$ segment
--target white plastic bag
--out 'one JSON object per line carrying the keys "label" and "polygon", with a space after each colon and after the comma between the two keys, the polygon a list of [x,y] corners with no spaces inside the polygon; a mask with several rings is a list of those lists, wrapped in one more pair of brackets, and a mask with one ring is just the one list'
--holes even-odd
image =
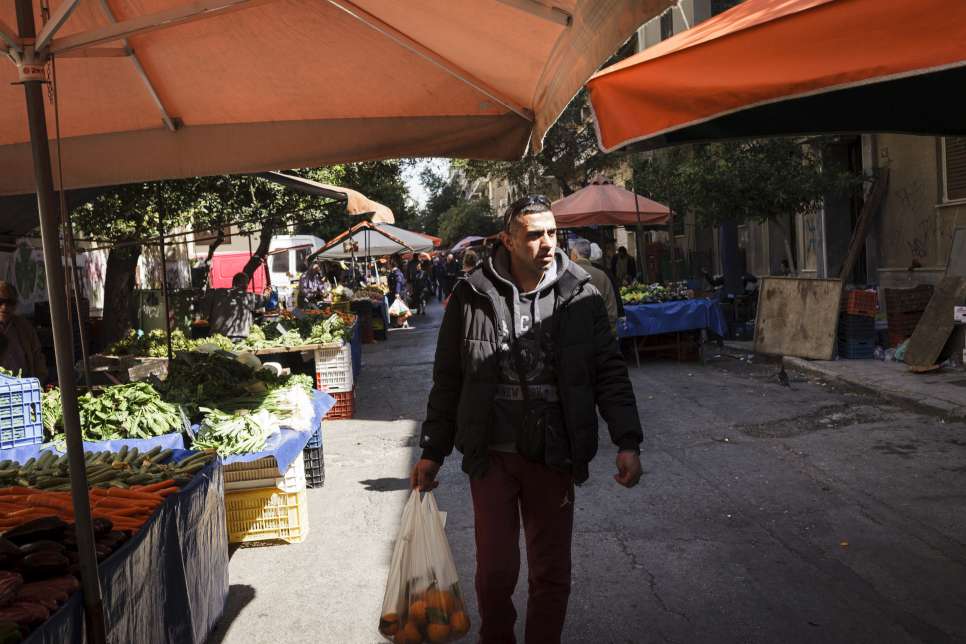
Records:
{"label": "white plastic bag", "polygon": [[453,557],[444,530],[444,514],[439,511],[432,492],[425,493],[421,498],[418,490],[413,490],[403,512],[399,531],[393,552],[379,626],[379,631],[387,640],[396,644],[420,644],[424,642],[454,642],[466,636],[470,629]]}
{"label": "white plastic bag", "polygon": [[394,301],[390,306],[388,311],[390,316],[406,318],[411,314],[411,310],[400,297],[397,295]]}

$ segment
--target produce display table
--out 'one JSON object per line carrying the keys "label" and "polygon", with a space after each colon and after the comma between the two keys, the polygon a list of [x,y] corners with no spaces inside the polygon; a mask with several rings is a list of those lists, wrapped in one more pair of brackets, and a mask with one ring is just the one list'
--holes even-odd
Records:
{"label": "produce display table", "polygon": [[[222,465],[217,459],[196,474],[180,492],[168,498],[135,536],[99,566],[109,642],[169,642],[204,643],[222,614],[228,591],[228,541],[226,531]],[[76,591],[63,607],[24,641],[30,644],[80,644],[86,641],[81,593]]]}
{"label": "produce display table", "polygon": [[[725,319],[719,303],[715,300],[703,299],[694,299],[652,304],[628,304],[624,305],[625,317],[618,319],[617,330],[618,338],[631,338],[674,333],[680,339],[680,333],[687,331],[700,331],[699,350],[703,357],[703,348],[709,330],[720,336],[726,335],[727,331]],[[680,347],[680,340],[676,344],[663,345],[654,349]],[[640,359],[637,342],[635,345],[635,353],[639,367]]]}
{"label": "produce display table", "polygon": [[253,352],[257,356],[299,352],[306,351],[313,351],[317,349],[338,349],[345,345],[343,341],[330,343],[301,345],[289,347],[273,347],[257,350]]}
{"label": "produce display table", "polygon": [[[122,439],[106,441],[83,442],[84,450],[93,452],[108,451],[116,452],[126,445],[130,449],[135,447],[142,453],[159,446],[163,449],[184,450],[185,446],[182,434],[178,433],[172,433],[146,439]],[[31,458],[35,458],[43,451],[52,450],[59,455],[65,452],[54,448],[52,443],[46,443],[0,450],[0,460],[9,459],[21,463],[25,463]]]}
{"label": "produce display table", "polygon": [[[310,432],[296,431],[289,428],[282,427],[279,434],[271,437],[266,445],[265,449],[256,453],[229,456],[224,460],[225,464],[256,461],[268,457],[274,457],[277,463],[280,475],[284,475],[288,468],[298,457],[314,435],[314,431]],[[327,393],[317,390],[312,392],[313,415],[311,423],[311,427],[318,429],[321,425],[323,418],[335,403],[335,399]]]}

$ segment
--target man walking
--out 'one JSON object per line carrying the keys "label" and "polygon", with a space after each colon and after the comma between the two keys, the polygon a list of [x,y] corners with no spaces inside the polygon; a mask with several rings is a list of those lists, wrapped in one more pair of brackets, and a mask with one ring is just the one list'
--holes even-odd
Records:
{"label": "man walking", "polygon": [[615,333],[618,316],[618,310],[617,297],[612,282],[606,273],[592,264],[591,256],[592,252],[591,243],[585,239],[577,239],[574,243],[570,258],[589,275],[591,284],[599,291],[604,300],[606,310],[612,329]]}
{"label": "man walking", "polygon": [[626,286],[633,282],[637,276],[637,266],[636,259],[632,256],[628,254],[626,247],[621,246],[612,261],[612,272],[620,286]]}
{"label": "man walking", "polygon": [[412,485],[426,491],[437,487],[435,478],[444,459],[455,447],[463,453],[462,468],[471,478],[477,552],[476,586],[481,618],[480,643],[514,643],[515,610],[511,599],[520,568],[519,520],[522,516],[529,570],[529,594],[526,619],[526,641],[531,644],[560,642],[570,591],[574,487],[588,479],[588,464],[597,451],[597,406],[607,423],[612,441],[618,446],[616,482],[631,488],[641,479],[639,448],[642,435],[634,394],[600,294],[590,283],[590,277],[556,247],[556,224],[547,197],[537,196],[515,201],[504,214],[504,229],[492,256],[455,286],[440,329],[434,369],[434,380],[420,442],[423,452],[411,475]]}

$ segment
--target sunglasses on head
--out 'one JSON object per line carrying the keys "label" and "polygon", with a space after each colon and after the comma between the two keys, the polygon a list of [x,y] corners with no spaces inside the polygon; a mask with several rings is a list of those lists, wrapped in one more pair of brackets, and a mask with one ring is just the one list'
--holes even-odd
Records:
{"label": "sunglasses on head", "polygon": [[505,212],[503,226],[504,230],[509,230],[510,222],[519,214],[530,207],[539,206],[549,211],[551,207],[551,201],[544,195],[533,195],[519,199],[511,204]]}

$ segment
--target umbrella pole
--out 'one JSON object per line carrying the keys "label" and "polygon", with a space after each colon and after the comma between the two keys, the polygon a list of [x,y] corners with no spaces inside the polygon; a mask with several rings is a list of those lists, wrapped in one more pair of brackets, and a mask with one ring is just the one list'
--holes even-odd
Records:
{"label": "umbrella pole", "polygon": [[162,186],[160,182],[156,186],[156,192],[158,201],[159,233],[159,245],[161,264],[161,279],[166,343],[167,351],[168,367],[170,370],[170,364],[173,357],[171,333],[170,321],[171,321],[166,268],[165,229],[165,216],[166,212]]}
{"label": "umbrella pole", "polygon": [[[65,290],[63,273],[60,269],[60,247],[56,210],[53,206],[53,180],[42,84],[43,79],[26,79],[23,83],[25,94],[45,266],[45,276],[48,293],[52,296],[49,302],[57,372],[61,393],[77,544],[80,565],[87,638],[92,642],[99,644],[106,642],[105,620],[98,574],[84,453],[78,408],[71,341],[72,334],[67,317],[67,304],[60,296]],[[16,0],[18,30],[21,38],[32,39],[36,37],[32,0]]]}
{"label": "umbrella pole", "polygon": [[646,262],[642,250],[643,249],[642,238],[643,233],[641,221],[641,216],[639,208],[638,190],[636,180],[636,167],[632,162],[632,179],[636,216],[637,222],[636,227],[635,242],[637,253],[636,261],[637,265],[636,269],[644,279],[645,284],[648,280],[646,272]]}

